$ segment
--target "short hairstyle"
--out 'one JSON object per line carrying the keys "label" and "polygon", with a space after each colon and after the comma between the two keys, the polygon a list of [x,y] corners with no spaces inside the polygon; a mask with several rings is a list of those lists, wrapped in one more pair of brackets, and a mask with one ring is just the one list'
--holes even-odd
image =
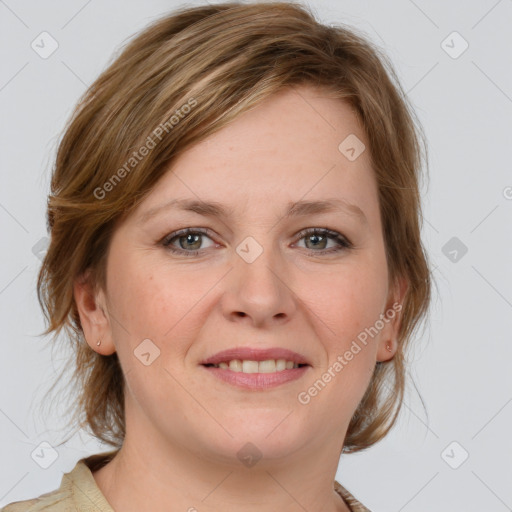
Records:
{"label": "short hairstyle", "polygon": [[52,238],[37,279],[38,299],[49,325],[44,334],[54,333],[55,339],[63,328],[74,355],[73,386],[77,398],[72,401],[74,426],[88,429],[97,439],[119,448],[125,437],[124,395],[125,383],[117,353],[107,356],[96,353],[85,341],[73,293],[74,279],[87,275],[97,289],[105,289],[108,248],[115,229],[144,199],[180,153],[219,130],[278,91],[291,86],[312,85],[351,105],[361,123],[367,139],[372,170],[376,179],[390,285],[402,276],[409,284],[404,300],[398,335],[398,349],[392,360],[377,363],[368,387],[348,426],[343,452],[361,451],[382,439],[393,426],[401,408],[406,380],[406,350],[420,320],[427,314],[431,293],[431,274],[420,234],[422,220],[419,180],[427,149],[422,129],[387,57],[369,39],[343,24],[321,25],[309,7],[289,2],[260,2],[253,4],[230,2],[198,7],[184,7],[152,23],[127,44],[82,96],[59,141],[48,200],[47,226]]}

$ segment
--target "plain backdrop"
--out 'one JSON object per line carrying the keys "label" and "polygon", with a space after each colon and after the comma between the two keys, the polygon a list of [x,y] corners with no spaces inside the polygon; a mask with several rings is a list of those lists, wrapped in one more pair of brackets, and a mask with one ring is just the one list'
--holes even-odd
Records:
{"label": "plain backdrop", "polygon": [[[430,321],[417,338],[411,358],[411,374],[425,404],[428,415],[411,383],[399,422],[387,438],[365,452],[341,457],[336,478],[374,512],[512,511],[512,372],[512,270],[512,168],[509,157],[512,146],[512,0],[448,1],[437,0],[347,1],[309,1],[320,20],[327,23],[344,22],[362,31],[389,55],[423,125],[429,144],[430,185],[423,188],[425,222],[422,232],[436,278]],[[83,456],[111,449],[82,433],[56,449],[56,458],[46,470],[37,463],[33,454],[44,442],[54,446],[64,439],[64,418],[39,412],[43,396],[70,355],[49,348],[46,338],[37,336],[46,326],[36,298],[36,280],[45,248],[45,211],[51,166],[59,138],[77,100],[108,63],[113,52],[147,24],[184,3],[170,0],[122,1],[75,0],[35,1],[0,0],[0,74],[1,146],[0,214],[1,236],[0,301],[3,352],[0,361],[0,506],[58,488],[62,476]],[[48,56],[34,44],[46,37],[45,51],[56,50]]]}

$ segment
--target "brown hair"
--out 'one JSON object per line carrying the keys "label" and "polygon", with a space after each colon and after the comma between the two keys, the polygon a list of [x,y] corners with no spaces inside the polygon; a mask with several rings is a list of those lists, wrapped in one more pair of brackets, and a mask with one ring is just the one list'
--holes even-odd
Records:
{"label": "brown hair", "polygon": [[414,330],[429,308],[431,289],[430,270],[420,236],[422,218],[418,183],[425,145],[421,129],[388,60],[369,40],[341,24],[328,26],[318,23],[309,8],[288,2],[259,2],[255,4],[228,3],[181,9],[155,22],[132,40],[84,94],[67,125],[58,148],[48,201],[47,222],[52,238],[38,277],[38,297],[49,325],[44,334],[55,331],[55,339],[64,327],[75,355],[74,381],[77,398],[72,403],[78,428],[89,428],[96,438],[119,448],[124,440],[124,379],[117,355],[103,356],[92,350],[85,342],[73,294],[73,281],[88,271],[95,286],[104,289],[107,252],[114,229],[150,192],[178,154],[218,130],[277,91],[302,84],[317,86],[354,106],[370,143],[368,148],[377,183],[390,283],[403,276],[410,283],[403,303],[397,354],[389,361],[376,364],[372,380],[349,425],[343,451],[353,452],[367,448],[384,437],[396,421],[404,395],[407,347]]}

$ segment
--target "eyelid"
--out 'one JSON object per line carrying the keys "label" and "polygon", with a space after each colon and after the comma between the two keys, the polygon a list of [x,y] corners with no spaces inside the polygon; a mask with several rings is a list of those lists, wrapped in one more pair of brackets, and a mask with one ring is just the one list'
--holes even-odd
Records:
{"label": "eyelid", "polygon": [[208,228],[202,228],[189,227],[181,229],[172,232],[164,236],[164,238],[159,242],[164,245],[168,246],[172,239],[180,236],[184,236],[191,233],[199,233],[203,235],[206,235],[213,240],[214,235],[213,231]]}
{"label": "eyelid", "polygon": [[326,228],[322,228],[315,227],[311,228],[306,228],[300,231],[295,237],[299,240],[303,238],[304,236],[317,234],[321,236],[326,236],[330,239],[333,239],[343,243],[347,249],[353,247],[352,242],[343,234],[337,231]]}
{"label": "eyelid", "polygon": [[[301,240],[307,235],[311,236],[315,235],[324,236],[330,240],[334,240],[339,246],[325,250],[304,249],[310,254],[322,256],[349,250],[354,248],[352,242],[343,234],[337,231],[327,228],[310,227],[300,230],[294,237],[295,243]],[[165,248],[174,253],[192,256],[202,253],[205,249],[200,249],[188,251],[180,248],[174,248],[170,243],[172,239],[191,234],[198,234],[205,235],[215,243],[215,236],[210,228],[186,227],[172,232],[164,237],[160,242]]]}

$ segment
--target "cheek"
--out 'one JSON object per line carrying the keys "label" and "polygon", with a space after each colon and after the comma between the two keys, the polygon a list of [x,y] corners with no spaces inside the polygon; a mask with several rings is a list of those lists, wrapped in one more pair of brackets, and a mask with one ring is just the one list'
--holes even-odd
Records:
{"label": "cheek", "polygon": [[308,303],[315,313],[323,322],[326,327],[327,338],[331,344],[331,348],[344,349],[361,332],[375,324],[382,310],[387,290],[387,272],[376,257],[373,263],[362,258],[357,263],[354,257],[353,264],[348,264],[316,281],[321,285],[313,288],[309,284],[309,292],[303,296],[308,297]]}
{"label": "cheek", "polygon": [[349,409],[354,409],[364,395],[375,368],[378,334],[374,329],[384,304],[387,291],[387,270],[383,261],[376,258],[372,264],[368,262],[352,267],[345,272],[341,272],[332,282],[334,291],[330,293],[331,303],[327,302],[328,323],[333,326],[333,331],[337,334],[329,336],[327,349],[329,357],[330,372],[335,375],[333,391],[340,403],[345,403]]}
{"label": "cheek", "polygon": [[111,270],[111,275],[110,295],[114,318],[113,328],[120,329],[124,332],[123,338],[128,334],[132,343],[141,337],[149,337],[157,335],[154,322],[157,317],[156,312],[159,303],[158,298],[158,283],[150,272],[143,266],[130,265],[130,261],[125,261],[123,265],[119,265]]}
{"label": "cheek", "polygon": [[190,339],[201,325],[201,321],[207,313],[204,309],[205,296],[219,278],[207,270],[194,274],[186,264],[181,268],[141,257],[126,258],[120,265],[111,268],[112,283],[111,288],[115,320],[112,324],[120,351],[129,355],[145,339],[150,339],[160,348],[163,361],[171,344],[174,357],[187,349],[185,340]]}

